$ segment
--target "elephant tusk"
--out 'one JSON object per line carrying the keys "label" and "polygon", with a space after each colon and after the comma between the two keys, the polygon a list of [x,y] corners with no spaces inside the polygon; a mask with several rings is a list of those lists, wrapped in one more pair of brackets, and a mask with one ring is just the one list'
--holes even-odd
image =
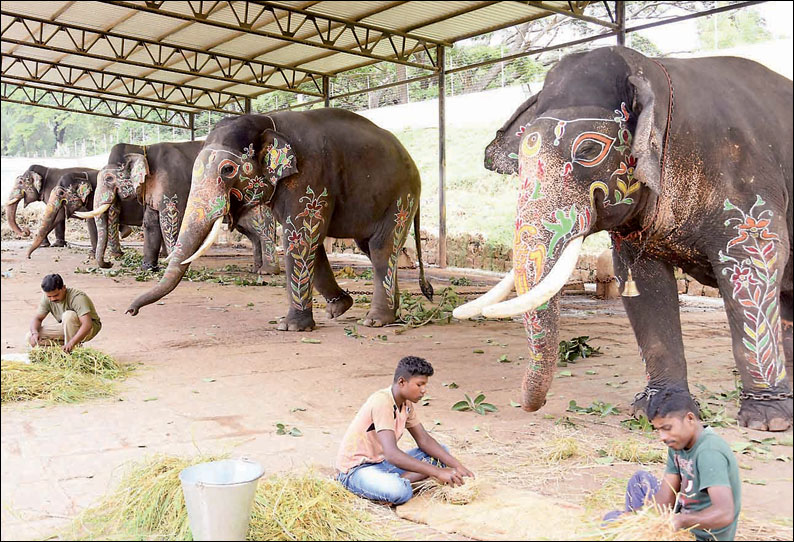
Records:
{"label": "elephant tusk", "polygon": [[111,205],[110,203],[106,203],[95,209],[91,211],[83,211],[73,213],[78,217],[84,219],[96,218],[107,212]]}
{"label": "elephant tusk", "polygon": [[481,314],[484,307],[492,305],[503,300],[510,294],[514,287],[514,271],[512,268],[502,280],[484,295],[476,299],[458,307],[453,310],[453,316],[458,319],[467,319]]}
{"label": "elephant tusk", "polygon": [[212,227],[212,229],[204,242],[194,254],[187,259],[181,262],[181,265],[185,265],[193,261],[198,258],[206,252],[216,240],[220,232],[223,219],[221,215],[215,222]]}
{"label": "elephant tusk", "polygon": [[511,300],[486,307],[482,310],[482,314],[487,317],[496,318],[510,317],[532,311],[553,297],[565,284],[576,266],[584,238],[578,237],[569,243],[558,260],[545,278],[528,292]]}

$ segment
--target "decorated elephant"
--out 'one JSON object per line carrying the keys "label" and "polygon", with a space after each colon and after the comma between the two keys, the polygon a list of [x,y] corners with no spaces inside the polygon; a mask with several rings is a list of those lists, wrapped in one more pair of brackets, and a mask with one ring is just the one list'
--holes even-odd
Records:
{"label": "decorated elephant", "polygon": [[[14,232],[21,236],[26,237],[30,235],[30,229],[18,226],[16,219],[16,213],[19,202],[24,200],[24,207],[36,201],[47,202],[62,176],[69,173],[82,173],[96,171],[89,168],[78,167],[72,168],[49,168],[35,163],[17,178],[5,206],[9,225]],[[39,245],[45,247],[51,246],[60,247],[66,246],[65,235],[65,227],[66,223],[64,213],[60,212],[54,219],[55,241],[52,246],[46,236]]]}
{"label": "decorated elephant", "polygon": [[[30,246],[27,253],[28,258],[46,240],[48,235],[56,225],[56,219],[59,215],[69,219],[78,211],[90,211],[93,207],[93,194],[96,187],[98,169],[79,172],[68,172],[59,179],[58,184],[51,192],[39,229]],[[93,219],[88,219],[87,224],[92,250],[95,250],[97,237],[96,227]]]}
{"label": "decorated elephant", "polygon": [[[754,62],[738,58],[652,59],[620,46],[566,56],[548,73],[543,89],[522,107],[497,135],[485,163],[497,168],[510,157],[496,155],[515,151],[520,184],[514,238],[514,268],[490,293],[455,310],[456,317],[486,316],[501,317],[523,314],[531,358],[522,386],[522,406],[531,412],[543,406],[557,360],[559,291],[574,268],[584,237],[604,229],[612,235],[615,268],[624,296],[635,288],[640,295],[622,298],[646,368],[647,386],[633,400],[634,413],[643,412],[651,395],[671,386],[688,386],[674,265],[704,284],[719,288],[730,324],[735,362],[743,383],[739,423],[754,429],[780,431],[792,425],[792,393],[787,371],[792,372],[792,82]],[[519,148],[510,150],[509,134],[520,134]],[[514,286],[518,296],[503,302]]]}
{"label": "decorated elephant", "polygon": [[[224,119],[210,133],[194,165],[191,192],[176,248],[161,283],[134,300],[126,312],[135,315],[141,307],[157,301],[176,287],[191,262],[205,252],[214,241],[224,216],[229,215],[235,220],[250,207],[264,203],[282,225],[289,309],[278,329],[293,331],[312,330],[315,326],[312,310],[312,292],[315,287],[327,300],[327,312],[333,319],[352,307],[353,299],[336,282],[323,245],[324,237],[352,238],[371,259],[374,271],[374,293],[371,307],[363,323],[369,326],[382,326],[395,321],[399,298],[397,280],[397,256],[408,234],[412,218],[417,238],[419,229],[420,176],[414,162],[395,136],[356,114],[339,109],[320,109],[303,112],[279,112],[267,115],[248,115]],[[428,298],[432,298],[432,288],[425,278],[419,250],[421,290]]]}
{"label": "decorated elephant", "polygon": [[175,143],[160,143],[148,146],[143,146],[120,143],[111,149],[107,165],[100,170],[92,212],[78,213],[81,218],[94,218],[97,222],[98,238],[96,252],[97,264],[101,267],[112,266],[105,259],[108,234],[113,235],[119,225],[119,201],[138,201],[143,207],[144,248],[142,268],[146,270],[157,270],[160,248],[162,244],[169,254],[176,240],[190,189],[190,170],[204,142],[192,141]]}

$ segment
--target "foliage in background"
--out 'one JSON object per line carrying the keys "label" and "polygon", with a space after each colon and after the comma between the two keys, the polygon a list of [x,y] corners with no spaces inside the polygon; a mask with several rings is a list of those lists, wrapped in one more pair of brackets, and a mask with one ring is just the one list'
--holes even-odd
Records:
{"label": "foliage in background", "polygon": [[473,400],[469,395],[464,393],[464,400],[457,402],[450,409],[457,411],[472,411],[478,413],[476,414],[484,415],[489,412],[494,412],[499,411],[497,407],[490,403],[484,402],[486,397],[483,393],[479,393]]}
{"label": "foliage in background", "polygon": [[574,363],[576,359],[580,357],[585,358],[601,354],[600,347],[594,348],[587,344],[588,336],[573,337],[570,341],[560,341],[558,349],[558,366],[567,366],[568,362]]}

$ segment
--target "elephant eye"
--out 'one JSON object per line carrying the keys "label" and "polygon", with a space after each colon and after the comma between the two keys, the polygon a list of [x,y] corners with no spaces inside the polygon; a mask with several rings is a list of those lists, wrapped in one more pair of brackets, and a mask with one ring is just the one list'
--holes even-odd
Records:
{"label": "elephant eye", "polygon": [[575,159],[578,160],[588,161],[598,156],[603,147],[604,146],[593,141],[587,141],[580,145],[578,149],[577,147]]}
{"label": "elephant eye", "polygon": [[224,160],[219,166],[219,171],[222,176],[229,178],[236,175],[239,166],[234,162],[230,160]]}
{"label": "elephant eye", "polygon": [[585,132],[576,137],[572,144],[572,148],[571,153],[573,161],[586,167],[594,167],[603,161],[611,150],[614,139],[604,134],[596,132]]}

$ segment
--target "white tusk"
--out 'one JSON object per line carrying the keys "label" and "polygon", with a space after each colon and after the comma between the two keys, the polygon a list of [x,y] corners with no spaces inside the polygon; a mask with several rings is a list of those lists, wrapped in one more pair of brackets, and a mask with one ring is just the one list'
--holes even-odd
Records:
{"label": "white tusk", "polygon": [[176,250],[174,249],[172,249],[171,253],[170,253],[162,260],[165,262],[169,262],[173,257]]}
{"label": "white tusk", "polygon": [[496,285],[484,295],[476,299],[458,307],[453,310],[453,317],[460,319],[467,319],[481,314],[484,307],[492,305],[505,299],[510,294],[514,287],[514,271],[512,268],[508,274]]}
{"label": "white tusk", "polygon": [[482,312],[484,316],[492,318],[504,318],[532,311],[553,297],[565,284],[576,266],[584,238],[578,237],[569,243],[556,263],[546,277],[529,291],[508,301],[485,307]]}
{"label": "white tusk", "polygon": [[91,211],[81,212],[75,212],[75,216],[83,219],[96,218],[107,212],[111,205],[110,203],[106,203],[95,209]]}
{"label": "white tusk", "polygon": [[181,266],[190,263],[205,253],[215,241],[219,235],[223,219],[223,215],[215,221],[209,234],[202,245],[194,254],[187,259],[181,262]]}

